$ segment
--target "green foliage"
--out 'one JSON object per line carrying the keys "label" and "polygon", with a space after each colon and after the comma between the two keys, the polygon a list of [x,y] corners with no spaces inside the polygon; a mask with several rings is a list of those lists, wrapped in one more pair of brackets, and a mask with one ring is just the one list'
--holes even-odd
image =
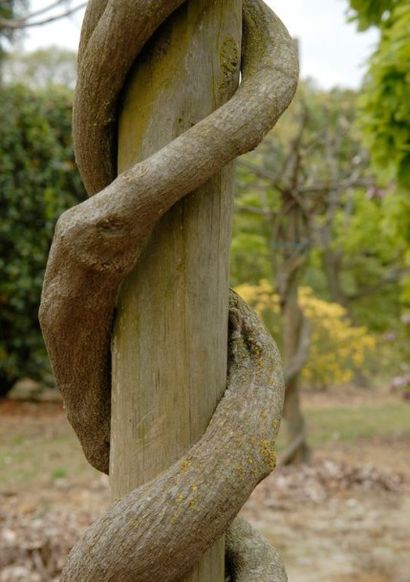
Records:
{"label": "green foliage", "polygon": [[57,467],[51,472],[51,476],[53,480],[63,479],[67,477],[68,473],[66,468],[62,467]]}
{"label": "green foliage", "polygon": [[384,27],[380,44],[372,58],[363,91],[358,103],[361,111],[360,124],[367,145],[372,155],[372,163],[386,182],[396,180],[402,188],[410,189],[410,71],[409,67],[410,57],[410,3],[405,5],[399,6],[393,11],[389,20],[389,25]]}
{"label": "green foliage", "polygon": [[[3,0],[0,4],[0,18],[9,19],[13,17],[14,7],[14,0]],[[0,27],[0,64],[3,59],[5,53],[4,40],[9,41],[12,36],[11,32],[7,30]]]}
{"label": "green foliage", "polygon": [[43,377],[47,366],[45,350],[37,321],[37,316],[44,269],[56,218],[66,209],[85,197],[74,163],[71,141],[71,95],[66,92],[48,89],[47,93],[34,92],[21,86],[11,86],[0,90],[0,208],[2,219],[0,225],[0,382],[5,383],[26,375],[36,379]]}
{"label": "green foliage", "polygon": [[350,7],[352,11],[351,16],[351,20],[357,21],[360,30],[363,31],[374,25],[379,27],[386,23],[391,15],[392,10],[403,2],[401,0],[350,0]]}
{"label": "green foliage", "polygon": [[[374,330],[386,330],[399,316],[400,271],[404,270],[409,229],[409,197],[403,197],[391,187],[380,187],[370,173],[368,152],[362,145],[355,114],[357,95],[351,91],[336,90],[325,92],[303,85],[298,97],[272,134],[256,151],[249,154],[239,163],[232,254],[232,280],[235,285],[245,281],[254,284],[264,278],[275,279],[274,258],[278,251],[278,235],[272,225],[281,207],[280,193],[272,184],[283,163],[289,156],[300,118],[303,100],[308,112],[308,119],[302,142],[300,168],[297,187],[310,215],[312,236],[308,242],[309,258],[304,280],[320,297],[336,300],[330,292],[323,267],[323,256],[326,245],[340,260],[341,291],[355,316]],[[335,176],[338,183],[356,182],[355,186],[332,192],[326,185],[331,184]],[[382,285],[386,301],[382,310],[379,305],[380,295],[373,291]],[[282,185],[286,176],[281,175]],[[257,175],[262,170],[266,175]]]}
{"label": "green foliage", "polygon": [[[382,339],[389,334],[401,339],[407,334],[404,320],[410,295],[410,287],[405,276],[410,264],[410,198],[392,184],[382,187],[370,169],[369,153],[362,144],[356,116],[357,95],[353,92],[338,90],[324,92],[303,84],[299,95],[273,132],[259,148],[243,157],[239,162],[234,219],[232,254],[232,281],[235,286],[245,283],[258,286],[261,279],[269,280],[277,292],[278,270],[278,255],[285,253],[277,227],[277,216],[283,210],[281,194],[278,188],[289,185],[289,165],[281,172],[284,163],[291,158],[292,148],[300,123],[303,102],[309,116],[303,136],[297,184],[291,187],[301,198],[309,215],[310,230],[306,242],[306,260],[300,285],[310,287],[318,299],[341,303],[357,326],[365,326],[378,337],[379,357],[366,361],[372,375],[400,374],[406,357],[405,342],[396,341],[393,346]],[[337,190],[326,187],[334,181],[348,185]],[[325,257],[329,253],[334,271],[327,272]],[[339,289],[338,297],[332,287],[336,277]]]}
{"label": "green foliage", "polygon": [[[407,270],[410,266],[410,88],[410,3],[406,0],[385,0],[381,1],[349,0],[361,30],[375,24],[380,29],[381,37],[380,42],[370,61],[367,77],[358,103],[360,111],[359,118],[359,126],[370,152],[373,166],[384,183],[394,183],[396,187],[395,195],[391,197],[386,206],[385,230],[398,239],[406,248],[404,263]],[[402,277],[401,301],[410,312],[410,276]]]}
{"label": "green foliage", "polygon": [[[403,280],[402,273],[405,267],[407,247],[405,230],[397,229],[398,223],[395,217],[396,207],[402,201],[396,192],[389,192],[379,189],[373,189],[378,194],[373,197],[356,190],[350,194],[351,216],[347,220],[344,206],[338,210],[332,235],[332,245],[343,257],[341,277],[345,295],[350,304],[351,312],[356,319],[376,332],[382,332],[400,326],[400,315],[403,308],[402,286]],[[405,212],[402,220],[406,220]]]}
{"label": "green foliage", "polygon": [[232,272],[231,279],[231,284],[236,285],[245,280],[253,281],[257,281],[271,273],[269,251],[264,236],[258,233],[258,225],[252,226],[252,220],[245,225],[245,219],[241,223],[242,232],[239,232],[233,237],[231,247],[231,268]]}
{"label": "green foliage", "polygon": [[317,445],[330,444],[336,441],[349,442],[357,441],[359,447],[361,439],[379,439],[381,438],[396,439],[402,437],[406,439],[410,436],[410,411],[409,407],[400,403],[376,403],[374,405],[344,406],[313,408],[306,408],[306,414],[309,431],[310,441],[313,446]]}

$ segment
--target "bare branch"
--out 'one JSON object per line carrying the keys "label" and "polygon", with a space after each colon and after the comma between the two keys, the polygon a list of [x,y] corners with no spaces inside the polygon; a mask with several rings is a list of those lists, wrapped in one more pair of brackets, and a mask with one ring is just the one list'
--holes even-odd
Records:
{"label": "bare branch", "polygon": [[290,362],[288,362],[285,368],[285,384],[288,385],[302,370],[309,356],[310,340],[310,327],[308,319],[303,314],[302,328],[300,332],[299,344],[296,352]]}
{"label": "bare branch", "polygon": [[307,436],[305,427],[300,433],[296,436],[283,453],[280,458],[279,465],[282,466],[286,466],[292,464],[293,460],[296,455],[298,451],[306,442],[306,438]]}
{"label": "bare branch", "polygon": [[273,218],[273,214],[271,211],[262,209],[262,208],[255,207],[248,205],[241,204],[236,207],[236,209],[241,213],[245,213],[254,214],[259,216],[263,216],[264,218],[271,219]]}
{"label": "bare branch", "polygon": [[336,190],[341,191],[353,188],[365,187],[363,188],[369,187],[374,184],[374,180],[370,178],[366,179],[364,178],[362,179],[354,179],[332,183],[315,184],[311,186],[305,187],[298,187],[296,191],[300,194],[319,194],[328,193]]}
{"label": "bare branch", "polygon": [[303,139],[309,116],[308,110],[305,102],[302,100],[302,109],[299,128],[296,136],[292,142],[291,147],[291,155],[289,156],[292,162],[292,168],[291,173],[290,186],[289,190],[296,191],[298,186],[301,162],[302,160],[302,156],[301,151]]}
{"label": "bare branch", "polygon": [[22,18],[18,20],[24,21],[29,20],[40,15],[44,14],[57,7],[63,4],[68,4],[67,0],[56,0],[50,4],[38,10],[32,12],[27,15],[23,18]]}
{"label": "bare branch", "polygon": [[285,189],[279,182],[276,175],[274,173],[270,172],[264,168],[260,167],[253,163],[247,160],[243,159],[240,162],[241,166],[245,167],[257,176],[261,178],[269,181],[271,187],[276,188],[280,193]]}
{"label": "bare branch", "polygon": [[[84,2],[76,6],[56,15],[50,16],[43,19],[30,22],[30,20],[36,13],[32,13],[23,19],[16,20],[0,18],[0,29],[16,30],[39,26],[42,26],[67,17],[86,7],[87,2]],[[47,11],[51,9],[52,6],[56,6],[62,2],[57,2],[48,7]],[[43,9],[36,14],[47,10]]]}

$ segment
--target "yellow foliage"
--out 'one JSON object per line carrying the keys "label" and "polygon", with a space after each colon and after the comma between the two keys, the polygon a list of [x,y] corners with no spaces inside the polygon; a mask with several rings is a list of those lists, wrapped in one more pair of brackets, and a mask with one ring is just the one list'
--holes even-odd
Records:
{"label": "yellow foliage", "polygon": [[[364,364],[366,357],[375,347],[375,338],[370,335],[365,327],[356,327],[352,325],[348,318],[344,307],[336,303],[326,301],[314,296],[312,289],[303,286],[299,291],[299,303],[310,324],[310,338],[311,342],[308,360],[302,372],[302,378],[309,385],[322,387],[330,385],[347,383],[352,380],[355,369],[359,368]],[[264,280],[257,285],[244,284],[237,287],[236,291],[252,306],[263,320],[279,344],[281,343],[280,299],[268,281]]]}

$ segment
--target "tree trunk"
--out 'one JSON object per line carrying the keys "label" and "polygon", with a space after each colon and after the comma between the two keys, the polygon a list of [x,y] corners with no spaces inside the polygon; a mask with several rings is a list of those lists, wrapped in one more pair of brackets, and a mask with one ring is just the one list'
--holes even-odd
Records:
{"label": "tree trunk", "polygon": [[330,241],[328,246],[323,249],[323,268],[326,278],[328,289],[330,294],[331,300],[338,303],[349,310],[348,299],[343,291],[340,279],[342,258],[339,252],[333,251],[330,247]]}
{"label": "tree trunk", "polygon": [[[301,368],[298,372],[294,373],[286,383],[285,401],[284,408],[284,418],[286,422],[287,440],[287,448],[282,459],[282,464],[286,464],[308,462],[310,457],[310,450],[306,441],[306,429],[305,420],[301,408],[299,390],[299,381]],[[289,366],[293,360],[297,355],[301,345],[304,320],[304,316],[298,302],[298,287],[297,278],[293,277],[288,286],[286,296],[283,305],[284,347],[285,366]]]}
{"label": "tree trunk", "polygon": [[[308,356],[309,338],[307,334],[307,323],[299,303],[298,292],[300,277],[306,261],[306,251],[305,244],[310,236],[309,225],[300,206],[293,203],[288,194],[283,202],[284,207],[291,201],[283,226],[282,235],[284,246],[283,257],[278,275],[278,291],[280,296],[283,327],[283,347],[285,366],[285,381],[286,385],[284,409],[284,418],[286,423],[287,441],[287,448],[281,458],[281,464],[307,462],[310,457],[310,451],[306,441],[306,429],[304,417],[301,408],[299,390],[299,377]],[[304,124],[300,130],[298,141],[295,145],[294,162],[294,184],[297,184],[298,169],[300,160],[298,145],[302,137]]]}
{"label": "tree trunk", "polygon": [[[228,167],[204,186],[175,205],[156,225],[133,272],[122,287],[118,304],[113,343],[112,416],[110,478],[114,498],[122,497],[136,487],[152,479],[182,456],[203,433],[226,386],[228,283],[228,258],[232,204],[232,168]],[[124,97],[119,126],[118,170],[122,171],[153,153],[203,118],[229,98],[237,87],[239,75],[241,27],[241,2],[236,0],[192,0],[180,8],[155,34],[134,66]],[[224,581],[224,543],[221,539],[203,558],[193,573],[184,580],[194,581]]]}

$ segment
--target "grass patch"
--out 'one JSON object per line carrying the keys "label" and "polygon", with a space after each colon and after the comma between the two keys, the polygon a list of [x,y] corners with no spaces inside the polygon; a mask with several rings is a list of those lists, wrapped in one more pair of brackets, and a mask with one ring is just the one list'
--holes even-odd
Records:
{"label": "grass patch", "polygon": [[[394,404],[383,404],[375,406],[364,406],[352,408],[348,407],[320,408],[308,408],[305,412],[310,443],[313,447],[325,445],[337,442],[346,442],[366,439],[370,440],[377,437],[391,439],[410,437],[410,407],[406,402]],[[284,426],[283,424],[277,450],[284,450]]]}
{"label": "grass patch", "polygon": [[88,464],[83,455],[80,444],[65,419],[24,419],[23,423],[17,418],[12,420],[8,419],[0,428],[0,491],[15,491],[27,489],[33,487],[40,488],[48,485],[58,479],[74,476],[78,479],[88,479],[97,473]]}
{"label": "grass patch", "polygon": [[[9,418],[0,418],[0,490],[19,490],[47,485],[57,479],[68,477],[83,480],[87,480],[99,474],[90,467],[85,459],[79,443],[73,431],[63,417],[49,418]],[[305,410],[308,427],[309,441],[313,448],[334,443],[371,441],[376,438],[387,439],[410,438],[410,404],[404,403],[378,402],[373,405],[320,407],[308,406]],[[279,452],[284,449],[284,433],[283,426],[278,445]]]}
{"label": "grass patch", "polygon": [[67,477],[68,473],[67,469],[66,469],[62,467],[57,467],[52,471],[51,476],[53,480],[60,479]]}

